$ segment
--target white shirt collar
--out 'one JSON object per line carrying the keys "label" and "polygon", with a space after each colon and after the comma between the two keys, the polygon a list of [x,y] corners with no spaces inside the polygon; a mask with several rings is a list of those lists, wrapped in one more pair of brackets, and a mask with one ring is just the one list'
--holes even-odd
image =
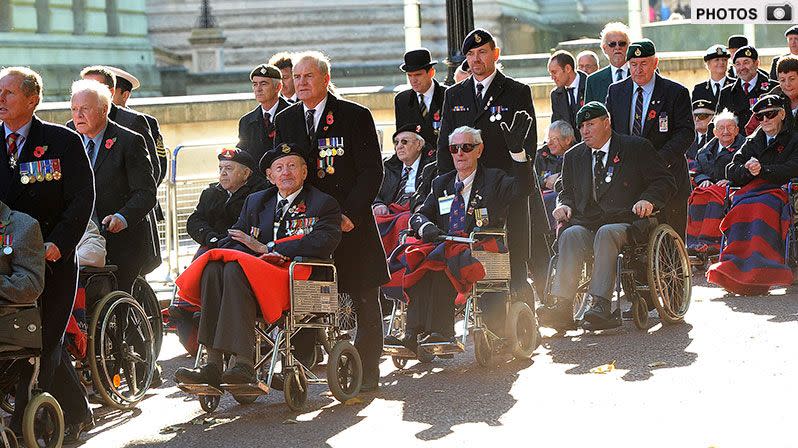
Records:
{"label": "white shirt collar", "polygon": [[429,103],[431,100],[434,94],[435,87],[435,83],[433,80],[430,85],[426,92],[423,93],[425,103]]}
{"label": "white shirt collar", "polygon": [[477,92],[476,87],[477,84],[481,84],[484,86],[483,93],[483,97],[484,97],[488,90],[498,71],[498,69],[495,69],[492,74],[487,77],[481,81],[477,81],[476,78],[473,78],[475,87],[475,92]]}
{"label": "white shirt collar", "polygon": [[[469,203],[472,186],[478,169],[477,167],[469,176],[462,180],[464,186],[461,194],[463,198],[464,204],[468,204]],[[459,180],[459,175],[456,176],[456,181]]]}
{"label": "white shirt collar", "polygon": [[[265,111],[265,113],[269,113],[270,117],[270,119],[273,123],[276,114],[277,112],[277,108],[279,105],[279,97],[278,99],[275,103],[270,109]],[[263,107],[261,104],[261,110],[263,114],[264,112]]]}
{"label": "white shirt collar", "polygon": [[633,82],[633,93],[638,89],[636,88],[641,87],[642,87],[644,92],[647,94],[651,94],[653,91],[656,79],[656,75],[654,75],[649,82],[641,86],[638,85],[637,83]]}
{"label": "white shirt collar", "polygon": [[[755,88],[757,80],[758,80],[758,75],[756,76],[754,76],[751,80],[747,82],[748,86],[748,91],[750,92]],[[746,82],[741,79],[741,84],[746,83]]]}
{"label": "white shirt collar", "polygon": [[595,165],[595,152],[599,151],[604,153],[602,160],[602,162],[606,168],[609,149],[611,140],[611,136],[606,143],[600,148],[596,149],[591,148],[592,165]]}
{"label": "white shirt collar", "polygon": [[[314,129],[318,130],[319,122],[324,111],[328,97],[329,93],[314,107]],[[303,117],[307,117],[307,111],[310,110],[304,102],[303,104],[303,110],[304,112]]]}
{"label": "white shirt collar", "polygon": [[612,79],[613,83],[614,82],[616,81],[617,71],[619,70],[623,70],[623,75],[624,73],[625,77],[629,74],[628,62],[626,62],[625,64],[620,67],[615,67],[610,64]]}
{"label": "white shirt collar", "polygon": [[288,201],[287,205],[291,205],[299,194],[300,194],[304,187],[300,187],[298,190],[291,194],[286,198],[283,198],[279,192],[279,190],[277,194],[277,202],[279,203],[280,200],[285,199]]}
{"label": "white shirt collar", "polygon": [[[421,158],[421,154],[419,154],[419,155],[411,166],[412,170],[411,169],[411,174],[416,173],[418,170],[420,163]],[[406,165],[403,164],[403,169]]]}
{"label": "white shirt collar", "polygon": [[[17,149],[17,155],[19,154],[25,143],[27,139],[32,124],[32,120],[21,127],[16,131],[15,131],[19,136],[16,143]],[[8,137],[12,132],[7,126],[3,125],[4,130],[5,132],[4,139],[7,145]]]}
{"label": "white shirt collar", "polygon": [[572,83],[568,86],[565,88],[574,88],[575,91],[578,91],[578,88],[580,80],[580,74],[577,72],[575,72],[575,76],[576,75]]}

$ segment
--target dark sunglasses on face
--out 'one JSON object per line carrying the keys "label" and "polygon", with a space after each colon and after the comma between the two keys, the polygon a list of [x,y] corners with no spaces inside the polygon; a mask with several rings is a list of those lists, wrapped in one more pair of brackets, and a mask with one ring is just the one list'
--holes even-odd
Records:
{"label": "dark sunglasses on face", "polygon": [[400,143],[405,146],[408,145],[409,141],[410,140],[404,139],[400,139],[398,140],[394,140],[394,145],[398,145]]}
{"label": "dark sunglasses on face", "polygon": [[712,116],[714,114],[706,113],[697,113],[693,116],[699,120],[704,120]]}
{"label": "dark sunglasses on face", "polygon": [[771,110],[769,111],[761,112],[755,114],[756,119],[761,122],[762,120],[763,122],[765,118],[769,119],[773,119],[778,115],[779,111],[780,110]]}
{"label": "dark sunglasses on face", "polygon": [[621,47],[622,48],[627,46],[628,42],[624,41],[612,41],[607,43],[610,48],[614,48],[617,46]]}
{"label": "dark sunglasses on face", "polygon": [[469,143],[464,143],[462,144],[455,144],[449,145],[449,151],[453,154],[457,154],[461,149],[464,153],[468,153],[474,150],[477,146],[477,144]]}

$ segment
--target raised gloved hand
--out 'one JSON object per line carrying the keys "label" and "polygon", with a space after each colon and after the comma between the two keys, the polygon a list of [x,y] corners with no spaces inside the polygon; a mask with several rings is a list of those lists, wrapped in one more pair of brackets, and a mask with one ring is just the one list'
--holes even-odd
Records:
{"label": "raised gloved hand", "polygon": [[526,111],[521,110],[514,113],[512,124],[508,127],[507,122],[501,122],[500,125],[503,137],[510,152],[515,153],[524,152],[523,143],[532,125],[533,119]]}
{"label": "raised gloved hand", "polygon": [[434,224],[430,224],[424,226],[421,230],[421,237],[423,242],[428,243],[435,242],[439,236],[443,235],[443,231]]}

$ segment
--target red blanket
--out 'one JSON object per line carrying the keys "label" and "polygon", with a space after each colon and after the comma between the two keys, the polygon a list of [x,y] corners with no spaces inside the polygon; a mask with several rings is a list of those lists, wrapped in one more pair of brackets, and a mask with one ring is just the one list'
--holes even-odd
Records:
{"label": "red blanket", "polygon": [[[290,285],[288,267],[291,262],[273,262],[240,251],[228,249],[212,249],[201,256],[196,260],[174,281],[178,287],[178,295],[184,300],[194,305],[201,306],[201,284],[202,272],[209,261],[239,262],[249,281],[250,286],[259,304],[263,316],[267,322],[272,323],[278,320],[284,311],[289,310],[290,300]],[[312,269],[299,265],[294,271],[296,279],[305,280],[309,278]]]}
{"label": "red blanket", "polygon": [[725,187],[713,185],[705,188],[699,187],[695,188],[689,198],[688,203],[687,248],[696,252],[703,253],[716,253],[720,250],[721,236],[720,224],[724,215],[724,206],[726,191]]}
{"label": "red blanket", "polygon": [[375,217],[378,227],[385,252],[389,254],[399,245],[399,233],[403,230],[407,229],[409,220],[411,214],[408,205],[403,206],[395,203],[388,206],[392,214],[384,215],[380,215]]}

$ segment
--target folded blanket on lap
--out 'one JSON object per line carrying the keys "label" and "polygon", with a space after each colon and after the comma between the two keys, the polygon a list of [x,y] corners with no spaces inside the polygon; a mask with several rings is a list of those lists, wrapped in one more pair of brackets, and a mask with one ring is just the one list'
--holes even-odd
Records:
{"label": "folded blanket on lap", "polygon": [[726,188],[714,185],[705,188],[699,187],[695,188],[691,194],[688,201],[687,248],[702,253],[714,250],[716,254],[720,249],[722,233],[719,227],[724,216],[724,207]]}

